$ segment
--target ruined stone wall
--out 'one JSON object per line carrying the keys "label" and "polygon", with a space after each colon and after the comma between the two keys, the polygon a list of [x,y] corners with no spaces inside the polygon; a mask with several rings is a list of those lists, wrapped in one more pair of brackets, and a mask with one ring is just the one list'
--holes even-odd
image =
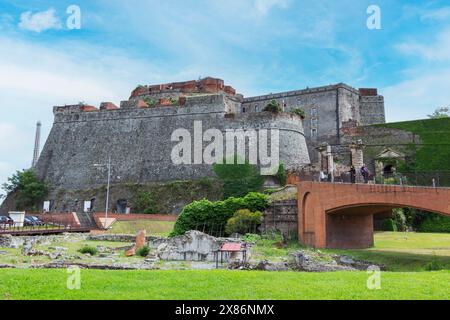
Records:
{"label": "ruined stone wall", "polygon": [[359,140],[361,140],[365,146],[363,150],[364,163],[369,166],[369,169],[372,173],[375,172],[375,160],[378,155],[388,148],[401,153],[405,154],[407,162],[409,157],[413,159],[417,148],[412,148],[413,145],[420,144],[421,140],[419,136],[413,133],[407,131],[375,125],[371,125],[369,126],[363,126],[348,128],[343,132],[342,141],[343,145],[349,145]]}

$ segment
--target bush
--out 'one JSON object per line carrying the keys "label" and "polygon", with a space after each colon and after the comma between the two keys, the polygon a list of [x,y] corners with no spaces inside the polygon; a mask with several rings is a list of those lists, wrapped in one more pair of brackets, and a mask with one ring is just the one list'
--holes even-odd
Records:
{"label": "bush", "polygon": [[436,256],[433,256],[433,258],[430,262],[425,265],[425,270],[428,271],[440,271],[445,269],[445,268],[439,261]]}
{"label": "bush", "polygon": [[261,176],[258,167],[254,165],[250,165],[248,161],[244,164],[238,164],[236,158],[232,164],[225,163],[221,164],[216,164],[213,166],[213,170],[223,183],[223,188],[224,198],[237,197],[242,197],[251,192],[257,192],[261,191],[265,178]]}
{"label": "bush", "polygon": [[94,247],[88,246],[86,246],[78,250],[80,253],[85,254],[90,254],[91,256],[95,256],[98,252],[98,250]]}
{"label": "bush", "polygon": [[134,211],[139,213],[148,214],[158,214],[159,210],[157,204],[152,195],[150,192],[148,192],[140,191],[136,196],[134,203]]}
{"label": "bush", "polygon": [[137,256],[146,257],[150,254],[150,248],[147,246],[146,246],[139,248],[136,252],[136,254]]}
{"label": "bush", "polygon": [[156,100],[146,97],[146,98],[143,99],[143,100],[148,106],[148,107],[152,108],[156,106],[157,102]]}
{"label": "bush", "polygon": [[233,216],[235,212],[241,209],[247,209],[253,212],[258,211],[262,211],[269,206],[269,197],[266,195],[258,193],[249,193],[248,195],[242,198],[229,198],[223,201],[213,202],[206,200],[195,201],[185,207],[176,222],[171,236],[175,236],[182,235],[190,230],[195,230],[204,231],[212,235],[216,235],[220,234],[224,231],[228,220]]}
{"label": "bush", "polygon": [[242,241],[250,243],[256,243],[262,239],[262,237],[261,236],[257,234],[253,234],[247,233],[242,239]]}
{"label": "bush", "polygon": [[394,220],[392,219],[385,219],[382,226],[382,230],[385,231],[397,232],[398,230],[397,226]]}
{"label": "bush", "polygon": [[305,119],[306,115],[305,110],[302,108],[295,108],[291,110],[291,113],[295,114],[299,116],[303,119]]}
{"label": "bush", "polygon": [[430,213],[423,221],[418,227],[417,230],[418,232],[433,233],[450,233],[450,218],[448,217]]}
{"label": "bush", "polygon": [[279,182],[281,186],[286,186],[287,182],[287,176],[284,164],[280,164],[278,171],[276,177],[277,175],[278,182]]}
{"label": "bush", "polygon": [[267,112],[278,113],[282,112],[282,109],[278,101],[274,100],[270,100],[272,101],[267,105],[266,106],[263,111]]}
{"label": "bush", "polygon": [[393,218],[392,218],[396,225],[398,231],[405,231],[408,229],[407,220],[407,219],[403,210],[404,209],[394,209],[393,212]]}
{"label": "bush", "polygon": [[247,209],[243,209],[237,211],[227,222],[225,230],[228,235],[230,235],[234,233],[243,234],[257,230],[255,229],[260,226],[262,222],[262,214],[260,211],[252,212]]}

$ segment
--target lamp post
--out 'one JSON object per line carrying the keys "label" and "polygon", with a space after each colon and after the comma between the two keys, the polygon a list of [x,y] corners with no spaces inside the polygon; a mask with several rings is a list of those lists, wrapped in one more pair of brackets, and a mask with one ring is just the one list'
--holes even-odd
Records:
{"label": "lamp post", "polygon": [[107,185],[106,197],[105,212],[105,220],[104,229],[107,230],[107,224],[109,205],[109,196],[110,192],[111,172],[111,166],[112,168],[111,161],[111,156],[109,155],[107,164],[94,164],[95,167],[101,167],[106,166],[108,170]]}

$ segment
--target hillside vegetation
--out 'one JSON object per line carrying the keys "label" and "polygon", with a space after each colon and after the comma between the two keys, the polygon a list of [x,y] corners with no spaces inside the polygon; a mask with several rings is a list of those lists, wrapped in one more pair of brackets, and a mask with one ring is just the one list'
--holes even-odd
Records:
{"label": "hillside vegetation", "polygon": [[450,171],[450,118],[444,118],[440,119],[430,119],[411,121],[383,124],[378,126],[399,129],[411,132],[420,136],[423,145],[419,146],[411,145],[411,148],[417,148],[415,163],[408,169],[420,171]]}

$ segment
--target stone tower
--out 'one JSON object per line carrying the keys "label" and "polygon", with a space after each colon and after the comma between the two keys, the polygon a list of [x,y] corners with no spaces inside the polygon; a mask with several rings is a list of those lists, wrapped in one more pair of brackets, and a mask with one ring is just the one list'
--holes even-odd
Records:
{"label": "stone tower", "polygon": [[41,127],[42,125],[40,121],[38,121],[36,127],[35,143],[34,148],[32,164],[33,169],[35,167],[37,162],[39,158],[40,152],[40,145]]}

